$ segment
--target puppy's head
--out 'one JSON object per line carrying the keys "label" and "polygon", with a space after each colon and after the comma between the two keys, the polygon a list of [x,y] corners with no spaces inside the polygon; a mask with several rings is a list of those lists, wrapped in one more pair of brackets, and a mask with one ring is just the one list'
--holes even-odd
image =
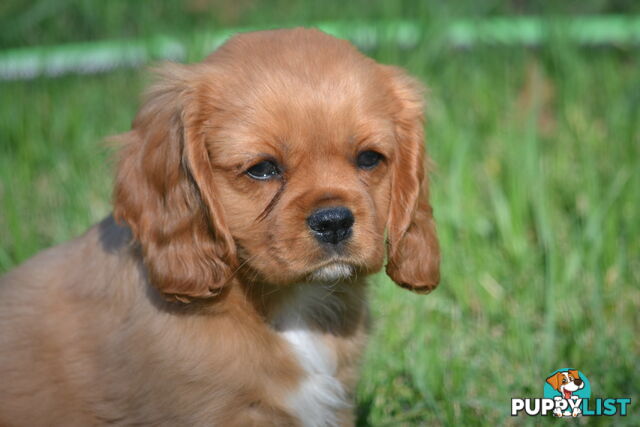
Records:
{"label": "puppy's head", "polygon": [[399,285],[417,291],[430,291],[439,281],[439,251],[428,193],[422,126],[422,93],[420,85],[398,68],[379,65],[359,52],[348,43],[315,30],[296,29],[249,33],[234,37],[200,64],[163,66],[160,81],[152,89],[125,139],[116,181],[115,215],[129,224],[140,243],[151,280],[163,293],[180,297],[213,297],[238,272],[253,280],[279,285],[301,282],[338,281],[378,271],[384,262],[385,232],[388,251],[387,273]]}
{"label": "puppy's head", "polygon": [[569,398],[572,392],[576,391],[584,387],[584,382],[580,378],[578,370],[567,370],[569,371],[558,372],[547,378],[547,383],[551,385],[556,390],[560,391],[565,398]]}

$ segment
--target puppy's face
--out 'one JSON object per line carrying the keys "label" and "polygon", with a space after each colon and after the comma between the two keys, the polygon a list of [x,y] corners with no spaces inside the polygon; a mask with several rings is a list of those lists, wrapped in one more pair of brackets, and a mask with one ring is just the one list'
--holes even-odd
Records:
{"label": "puppy's face", "polygon": [[[140,242],[152,277],[165,293],[201,296],[221,287],[235,274],[274,284],[337,281],[371,273],[381,268],[385,254],[385,233],[389,249],[388,274],[400,285],[416,290],[429,290],[437,284],[439,256],[424,167],[421,95],[419,85],[398,69],[377,64],[347,43],[317,31],[299,29],[249,33],[233,38],[200,64],[165,69],[165,79],[153,89],[147,102],[136,118],[129,151],[124,154],[116,187],[116,215],[127,220]],[[140,164],[147,167],[139,181],[149,182],[146,195],[136,195],[126,184]],[[181,215],[153,215],[145,206],[154,190],[157,194],[156,208],[170,208]],[[152,163],[151,156],[165,163]]]}
{"label": "puppy's face", "polygon": [[577,370],[569,370],[564,372],[558,372],[547,379],[547,381],[553,388],[561,393],[565,399],[569,399],[571,397],[572,393],[580,389],[584,388],[584,383],[580,377]]}
{"label": "puppy's face", "polygon": [[[328,71],[300,63],[300,69],[292,69],[276,63],[245,79],[250,82],[224,95],[234,97],[222,113],[210,118],[213,128],[206,136],[218,197],[223,207],[227,225],[237,243],[240,260],[269,282],[282,283],[305,281],[332,281],[379,270],[384,259],[384,232],[388,217],[391,186],[390,166],[395,159],[395,139],[393,123],[388,110],[389,101],[379,69],[372,62],[365,64],[369,75],[348,69]],[[239,76],[231,74],[228,89]]]}

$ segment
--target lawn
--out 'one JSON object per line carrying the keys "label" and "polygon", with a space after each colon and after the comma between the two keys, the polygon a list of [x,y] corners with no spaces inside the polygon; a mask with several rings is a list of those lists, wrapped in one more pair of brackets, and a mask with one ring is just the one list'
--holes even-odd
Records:
{"label": "lawn", "polygon": [[[432,196],[443,255],[441,286],[429,296],[413,295],[397,287],[381,274],[372,280],[371,299],[374,327],[357,394],[359,425],[414,425],[539,424],[538,418],[512,418],[509,414],[511,397],[541,397],[546,376],[558,368],[575,367],[588,376],[595,397],[631,397],[630,416],[614,420],[616,424],[640,425],[640,59],[638,46],[579,47],[559,34],[550,42],[536,47],[477,46],[469,49],[453,49],[441,40],[442,23],[456,18],[521,13],[515,3],[487,2],[484,8],[471,1],[436,7],[403,2],[353,3],[328,2],[323,6],[278,1],[271,5],[242,0],[232,6],[202,1],[168,3],[147,12],[136,2],[59,2],[34,2],[29,8],[14,0],[0,7],[0,48],[167,33],[183,35],[210,26],[268,26],[304,24],[335,19],[365,21],[409,17],[423,24],[423,37],[408,50],[385,42],[366,52],[378,61],[403,66],[428,85],[427,147],[435,166],[432,171]],[[109,213],[113,151],[104,141],[107,136],[127,131],[150,75],[143,69],[125,69],[102,74],[7,82],[0,84],[0,274],[40,250],[73,237]],[[625,11],[625,2],[589,1],[579,10],[543,11],[565,14]],[[589,423],[611,423],[611,418],[590,418]],[[188,58],[201,56],[195,41]]]}

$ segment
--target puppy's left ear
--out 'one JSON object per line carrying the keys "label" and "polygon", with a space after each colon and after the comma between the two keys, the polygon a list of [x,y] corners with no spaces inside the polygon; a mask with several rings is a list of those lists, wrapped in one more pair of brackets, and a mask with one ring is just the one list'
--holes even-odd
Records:
{"label": "puppy's left ear", "polygon": [[390,66],[383,66],[383,71],[390,82],[392,95],[395,99],[393,110],[397,147],[392,167],[392,182],[388,225],[388,261],[386,271],[393,281],[403,287],[419,293],[428,293],[438,285],[439,279],[440,252],[432,210],[429,200],[428,178],[425,164],[427,160],[425,155],[423,125],[423,88],[418,81],[410,77],[401,69]]}

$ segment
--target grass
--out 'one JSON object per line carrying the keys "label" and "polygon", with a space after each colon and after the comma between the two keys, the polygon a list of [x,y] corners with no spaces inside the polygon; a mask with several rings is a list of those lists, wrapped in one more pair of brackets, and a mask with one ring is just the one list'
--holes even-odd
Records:
{"label": "grass", "polygon": [[[427,145],[436,166],[432,174],[432,193],[443,253],[442,287],[425,298],[398,289],[383,275],[376,276],[371,287],[374,328],[357,396],[360,425],[415,425],[538,424],[539,418],[510,418],[510,397],[541,397],[545,376],[560,367],[575,367],[588,375],[595,397],[631,397],[631,416],[614,420],[616,424],[639,425],[640,385],[640,187],[640,88],[638,48],[577,48],[560,39],[534,50],[481,47],[473,50],[451,50],[438,43],[436,16],[495,13],[496,3],[478,12],[469,1],[456,8],[413,10],[409,2],[377,4],[361,18],[410,15],[424,18],[428,36],[410,52],[384,45],[368,53],[380,62],[400,64],[429,85]],[[143,70],[125,70],[102,75],[0,83],[0,245],[0,273],[5,271],[39,250],[75,236],[110,212],[111,167],[109,149],[101,142],[106,136],[127,130],[138,105],[139,95],[148,79]],[[306,10],[298,6],[281,17],[253,4],[250,15],[262,18],[227,18],[228,24],[273,24],[337,17],[336,6]],[[31,38],[2,34],[4,46],[42,42],[49,31],[54,40],[69,41],[74,36],[51,23]],[[79,34],[87,39],[120,34],[115,30],[101,32],[99,24],[95,34]],[[346,6],[345,17],[357,16],[357,6]],[[589,423],[608,423],[613,420],[590,418]],[[174,30],[186,26],[176,18]]]}

